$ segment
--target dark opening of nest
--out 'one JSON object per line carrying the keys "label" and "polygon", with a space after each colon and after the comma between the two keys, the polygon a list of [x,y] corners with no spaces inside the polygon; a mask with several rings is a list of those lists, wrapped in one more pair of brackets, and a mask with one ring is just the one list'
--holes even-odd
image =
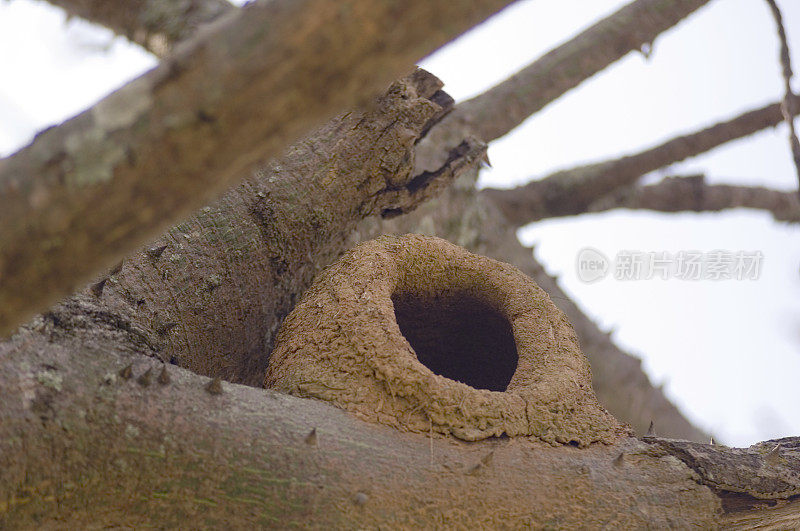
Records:
{"label": "dark opening of nest", "polygon": [[485,302],[469,295],[455,293],[436,297],[407,294],[392,295],[396,320],[402,333],[416,353],[419,361],[436,374],[461,382],[475,388],[496,391],[505,391],[517,367],[518,355],[510,323],[500,312]]}

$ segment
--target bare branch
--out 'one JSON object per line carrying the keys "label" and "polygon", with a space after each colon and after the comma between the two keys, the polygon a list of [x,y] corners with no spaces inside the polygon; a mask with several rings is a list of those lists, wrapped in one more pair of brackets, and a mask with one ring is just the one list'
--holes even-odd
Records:
{"label": "bare branch", "polygon": [[637,0],[597,23],[569,41],[554,49],[513,76],[475,98],[459,104],[453,112],[434,129],[418,150],[418,169],[428,169],[440,166],[448,150],[459,143],[465,136],[473,135],[487,142],[505,135],[531,115],[630,52],[651,46],[656,37],[710,1],[708,0]]}
{"label": "bare branch", "polygon": [[368,103],[376,92],[409,70],[413,62],[507,4],[508,0],[388,3],[375,0],[354,0],[332,3],[325,0],[274,0],[254,2],[201,28],[198,37],[180,48],[156,69],[127,85],[74,119],[38,135],[33,144],[0,163],[0,280],[0,334],[88,280],[90,274],[119,260],[123,254],[146,242],[241,178],[258,162],[278,154],[286,145],[335,112]]}
{"label": "bare branch", "polygon": [[617,208],[644,209],[666,212],[694,211],[692,212],[719,211],[735,208],[749,208],[769,211],[777,221],[800,222],[800,201],[796,193],[757,187],[718,184],[712,185],[706,183],[703,174],[683,177],[668,177],[656,184],[623,188],[602,197],[589,206],[587,212],[598,212]]}
{"label": "bare branch", "polygon": [[628,186],[647,173],[705,152],[732,140],[745,137],[763,129],[776,126],[782,121],[781,104],[775,103],[765,107],[747,112],[731,120],[717,124],[694,133],[678,137],[655,147],[633,155],[585,166],[560,171],[520,187],[509,190],[486,189],[482,192],[497,204],[509,221],[517,225],[523,225],[543,218],[576,215],[589,211],[591,203],[619,188]]}
{"label": "bare branch", "polygon": [[106,0],[47,0],[51,3],[65,10],[69,16],[76,16],[107,27],[158,56],[164,56],[179,42],[188,39],[200,25],[207,23],[235,7],[226,0],[188,0],[172,1],[150,0],[127,0],[123,2],[110,2]]}
{"label": "bare branch", "polygon": [[[789,128],[789,142],[794,161],[799,184],[800,182],[800,142],[798,139],[794,124],[794,117],[797,113],[793,106],[797,102],[794,100],[791,86],[792,70],[790,54],[787,39],[780,9],[774,0],[766,0],[774,17],[776,23],[778,36],[780,41],[780,60],[781,61],[785,95],[781,105],[781,109],[783,117]],[[798,192],[800,195],[800,187]]]}

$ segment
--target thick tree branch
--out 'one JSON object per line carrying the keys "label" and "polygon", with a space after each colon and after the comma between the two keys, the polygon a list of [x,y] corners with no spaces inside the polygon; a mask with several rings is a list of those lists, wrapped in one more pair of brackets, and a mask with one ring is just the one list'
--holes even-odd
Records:
{"label": "thick tree branch", "polygon": [[781,104],[781,110],[789,130],[788,138],[792,154],[799,183],[800,183],[800,141],[798,139],[794,124],[794,117],[797,113],[794,107],[795,102],[791,85],[792,74],[793,76],[790,54],[781,12],[775,1],[776,0],[765,0],[769,6],[775,20],[780,44],[780,52],[779,56],[782,69],[785,96]]}
{"label": "thick tree branch", "polygon": [[379,89],[408,69],[412,63],[509,2],[505,0],[465,1],[437,3],[415,1],[398,4],[367,0],[331,3],[323,0],[277,0],[252,3],[202,28],[198,37],[180,48],[160,66],[64,124],[41,133],[29,147],[0,162],[0,280],[0,334],[4,334],[36,310],[69,293],[100,268],[108,265],[218,194],[260,161],[276,155],[291,141],[338,110],[364,104]]}
{"label": "thick tree branch", "polygon": [[226,0],[184,0],[172,1],[150,0],[127,0],[123,2],[111,2],[104,0],[47,0],[52,4],[64,9],[69,16],[76,16],[107,27],[116,33],[124,36],[159,57],[165,56],[177,43],[190,37],[200,25],[207,23],[235,7]]}
{"label": "thick tree branch", "polygon": [[513,76],[473,99],[460,103],[452,113],[434,129],[418,150],[418,168],[438,167],[449,149],[456,145],[467,135],[473,135],[488,142],[508,133],[535,112],[630,52],[652,44],[656,37],[707,3],[709,0],[637,0],[597,23],[569,41],[554,49]]}
{"label": "thick tree branch", "polygon": [[[784,440],[778,454],[771,458],[772,445],[756,446],[744,451],[652,439],[643,442],[625,437],[613,445],[594,445],[588,448],[552,447],[525,438],[491,439],[467,445],[442,437],[400,433],[388,427],[368,424],[323,402],[222,382],[220,395],[209,393],[209,379],[172,366],[161,378],[162,364],[112,345],[100,345],[72,335],[54,344],[44,335],[23,331],[11,342],[0,346],[0,527],[14,529],[62,527],[78,528],[119,526],[172,528],[190,525],[239,528],[315,525],[328,528],[379,526],[421,528],[443,523],[449,527],[543,527],[556,524],[565,527],[689,527],[714,528],[726,521],[796,522],[786,512],[766,510],[766,506],[790,503],[799,482],[791,476],[798,464],[796,439]],[[769,466],[769,475],[733,474],[738,470],[757,471]]]}
{"label": "thick tree branch", "polygon": [[421,70],[389,88],[368,113],[350,113],[334,120],[289,150],[286,154],[137,253],[128,256],[119,266],[83,291],[50,309],[36,328],[53,338],[79,330],[85,341],[111,342],[209,376],[261,386],[276,329],[320,268],[343,252],[348,232],[365,216],[381,213],[387,215],[410,211],[482,159],[486,145],[468,139],[436,173],[413,175],[413,148],[420,135],[447,110],[435,101],[453,102],[440,96],[441,81]]}
{"label": "thick tree branch", "polygon": [[627,187],[608,194],[589,205],[588,212],[599,212],[617,208],[636,209],[645,209],[664,212],[674,212],[691,211],[696,212],[719,211],[735,208],[747,208],[763,210],[771,213],[776,221],[800,222],[800,201],[796,193],[769,189],[762,187],[717,184],[713,185],[706,183],[702,174],[682,177],[668,177],[653,185]]}
{"label": "thick tree branch", "polygon": [[747,112],[731,120],[717,124],[694,133],[678,137],[660,145],[636,154],[608,161],[561,171],[511,190],[486,189],[482,193],[496,203],[510,222],[518,226],[549,217],[576,215],[586,212],[595,201],[621,187],[629,186],[645,174],[710,150],[732,140],[742,138],[766,128],[775,126],[782,121],[781,104],[775,103],[765,107]]}

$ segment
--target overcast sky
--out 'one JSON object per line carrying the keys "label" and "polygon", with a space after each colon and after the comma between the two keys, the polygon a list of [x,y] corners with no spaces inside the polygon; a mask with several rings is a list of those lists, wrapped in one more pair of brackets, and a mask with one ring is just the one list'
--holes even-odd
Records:
{"label": "overcast sky", "polygon": [[[621,211],[536,223],[519,232],[523,242],[536,245],[536,254],[569,294],[627,350],[643,358],[645,371],[696,424],[715,433],[725,443],[742,446],[767,438],[800,434],[800,296],[800,227],[775,223],[767,213],[743,210],[722,213],[671,215]],[[507,136],[489,146],[493,168],[481,175],[481,186],[512,187],[561,168],[629,153],[779,99],[782,85],[774,23],[764,0],[716,0],[658,39],[649,59],[635,52],[543,110]],[[11,154],[41,129],[68,118],[155,64],[153,57],[107,31],[78,20],[65,22],[63,14],[43,2],[16,0],[0,5],[0,156]],[[449,93],[460,100],[485,90],[585,27],[627,3],[619,0],[529,0],[520,2],[421,63],[444,80]],[[758,280],[616,280],[612,275],[591,284],[580,281],[576,271],[577,254],[589,246],[613,260],[624,252],[733,252],[762,253]],[[709,182],[756,184],[788,190],[798,188],[783,126],[734,143],[668,169],[673,174],[705,173]],[[780,0],[796,65],[800,65],[800,1]]]}

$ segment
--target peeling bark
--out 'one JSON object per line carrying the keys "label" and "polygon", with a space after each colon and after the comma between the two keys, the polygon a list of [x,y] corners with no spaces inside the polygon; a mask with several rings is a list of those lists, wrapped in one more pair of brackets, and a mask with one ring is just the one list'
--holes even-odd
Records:
{"label": "peeling bark", "polygon": [[408,72],[415,61],[508,3],[502,0],[463,1],[439,3],[416,1],[399,4],[365,0],[332,3],[322,0],[275,0],[254,2],[201,28],[197,37],[181,46],[155,70],[137,79],[72,120],[39,134],[31,146],[0,162],[0,279],[0,334],[5,334],[36,311],[78,288],[92,274],[118,260],[125,253],[157,235],[237,181],[257,163],[279,154],[288,144],[336,113],[368,102],[391,81]]}

